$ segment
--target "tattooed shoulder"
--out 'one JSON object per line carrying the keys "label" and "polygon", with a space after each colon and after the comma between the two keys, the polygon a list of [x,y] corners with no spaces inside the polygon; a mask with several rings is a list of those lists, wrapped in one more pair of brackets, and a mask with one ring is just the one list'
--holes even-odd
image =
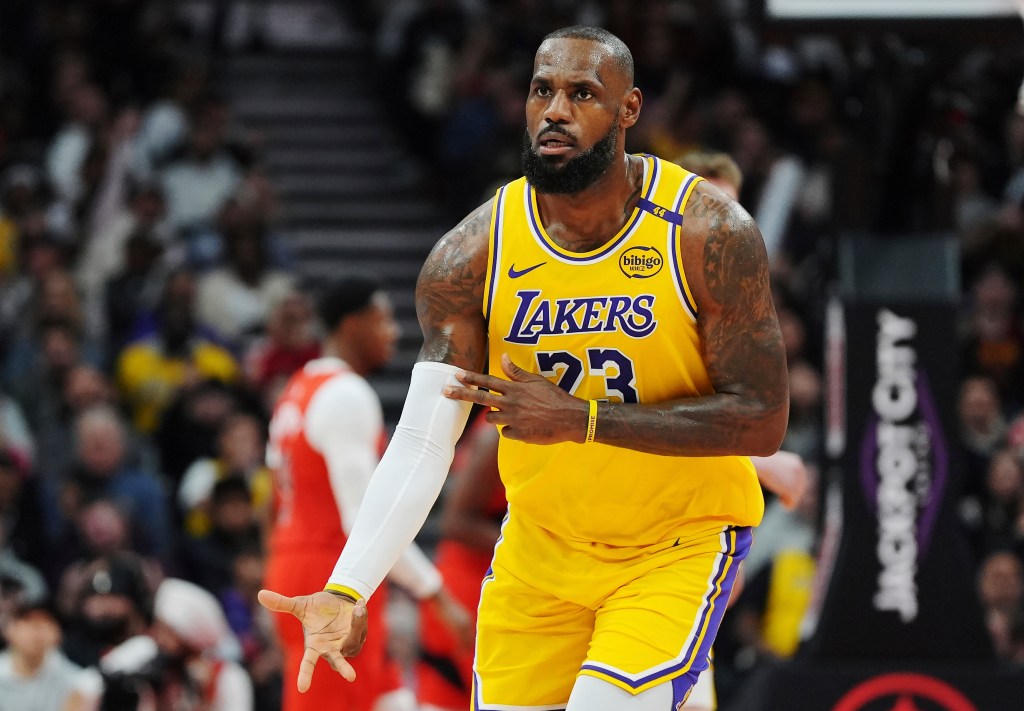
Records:
{"label": "tattooed shoulder", "polygon": [[710,300],[711,305],[724,306],[748,304],[753,294],[768,294],[768,261],[763,239],[752,217],[735,201],[713,186],[703,182],[697,186],[686,207],[683,232],[684,268],[699,309],[702,301]]}
{"label": "tattooed shoulder", "polygon": [[474,211],[438,241],[427,258],[418,278],[416,290],[416,304],[417,314],[425,339],[422,358],[450,362],[460,339],[451,337],[453,324],[473,324],[475,330],[477,319],[482,323],[482,304],[488,255],[488,244],[493,201],[489,201]]}

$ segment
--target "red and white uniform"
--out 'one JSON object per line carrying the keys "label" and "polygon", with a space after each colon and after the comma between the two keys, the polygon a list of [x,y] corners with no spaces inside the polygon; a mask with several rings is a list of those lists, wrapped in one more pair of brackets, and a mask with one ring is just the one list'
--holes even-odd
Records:
{"label": "red and white uniform", "polygon": [[[322,589],[342,550],[385,441],[382,411],[378,397],[369,384],[338,358],[322,358],[309,362],[289,380],[276,404],[270,426],[267,463],[274,471],[274,523],[271,532],[265,586],[289,597]],[[386,650],[386,587],[377,590],[368,606],[369,633],[362,651],[353,661],[359,679],[350,684],[325,663],[318,664],[310,690],[300,695],[293,684],[285,684],[283,711],[325,711],[330,708],[351,711],[372,711],[379,697],[401,687],[397,667],[389,661]],[[389,577],[418,597],[432,596],[441,587],[441,575],[414,544],[404,552]],[[289,616],[273,616],[284,649],[284,679],[296,679],[303,650],[302,627]]]}

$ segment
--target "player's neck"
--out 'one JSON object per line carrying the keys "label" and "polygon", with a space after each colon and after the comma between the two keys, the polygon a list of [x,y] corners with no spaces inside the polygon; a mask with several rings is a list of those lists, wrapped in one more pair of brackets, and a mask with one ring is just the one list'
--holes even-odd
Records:
{"label": "player's neck", "polygon": [[560,247],[575,252],[586,252],[599,248],[613,238],[628,221],[642,191],[644,170],[642,158],[623,155],[623,159],[616,162],[614,166],[594,184],[582,192],[573,194],[538,194],[537,199],[541,221],[547,233]]}
{"label": "player's neck", "polygon": [[323,344],[321,353],[323,357],[331,357],[341,359],[354,372],[358,375],[364,377],[368,374],[369,369],[360,356],[357,350],[345,341],[327,339]]}

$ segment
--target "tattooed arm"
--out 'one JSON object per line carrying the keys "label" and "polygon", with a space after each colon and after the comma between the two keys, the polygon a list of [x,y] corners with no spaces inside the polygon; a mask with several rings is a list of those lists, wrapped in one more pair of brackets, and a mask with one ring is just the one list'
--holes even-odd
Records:
{"label": "tattooed arm", "polygon": [[767,256],[761,235],[751,217],[733,200],[707,182],[699,183],[687,204],[683,229],[683,264],[696,304],[704,359],[715,394],[649,405],[600,404],[596,438],[600,442],[653,453],[698,456],[738,454],[767,456],[775,452],[783,439],[788,419],[788,379],[781,335],[770,291]]}
{"label": "tattooed arm", "polygon": [[479,207],[437,243],[428,257],[420,273],[416,290],[417,315],[425,339],[418,360],[445,363],[477,371],[484,367],[486,350],[486,325],[482,314],[492,200]]}

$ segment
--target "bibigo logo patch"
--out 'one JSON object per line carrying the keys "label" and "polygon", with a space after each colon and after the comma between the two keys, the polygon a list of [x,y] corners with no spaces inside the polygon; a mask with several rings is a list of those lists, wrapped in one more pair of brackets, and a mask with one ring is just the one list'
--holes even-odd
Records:
{"label": "bibigo logo patch", "polygon": [[660,272],[664,264],[664,260],[660,252],[654,247],[637,246],[628,249],[619,257],[619,267],[628,278],[649,278]]}

